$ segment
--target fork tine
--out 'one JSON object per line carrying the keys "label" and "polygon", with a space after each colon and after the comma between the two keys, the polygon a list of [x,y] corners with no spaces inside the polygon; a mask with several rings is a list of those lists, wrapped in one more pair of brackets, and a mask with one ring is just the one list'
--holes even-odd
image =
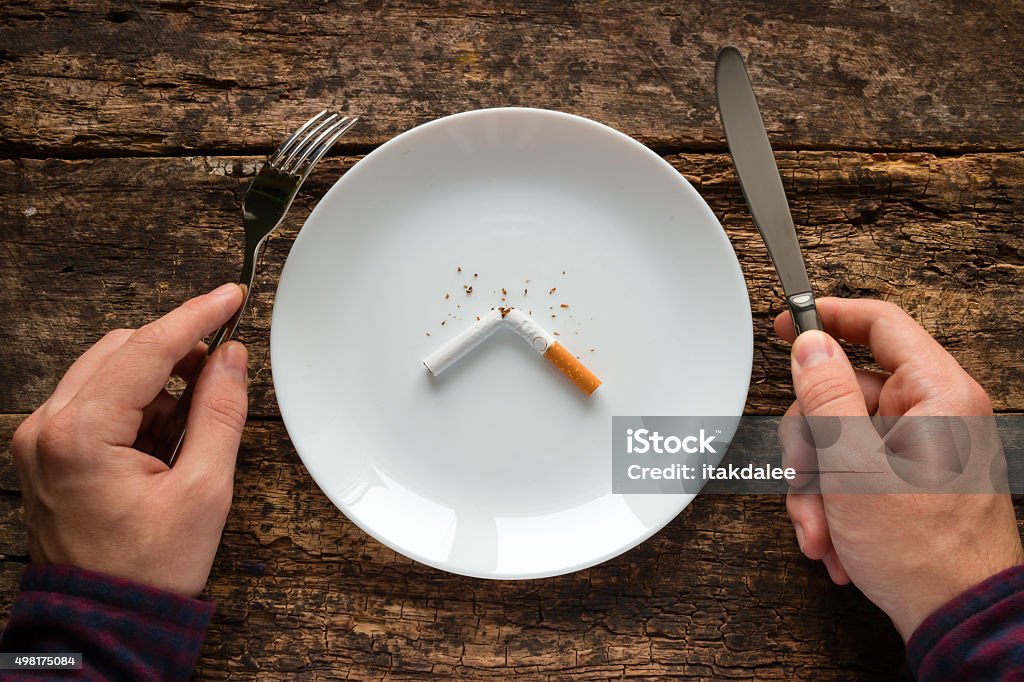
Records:
{"label": "fork tine", "polygon": [[300,144],[294,148],[285,161],[282,168],[285,172],[294,173],[296,169],[309,154],[311,149],[318,145],[323,139],[331,134],[339,125],[343,125],[347,117],[344,117],[339,119],[330,121],[330,125],[320,126],[308,133]]}
{"label": "fork tine", "polygon": [[319,160],[323,159],[325,154],[327,154],[338,140],[343,135],[360,119],[354,115],[353,117],[346,117],[346,121],[337,132],[332,135],[329,139],[316,146],[307,160],[300,165],[303,175],[307,174]]}
{"label": "fork tine", "polygon": [[274,163],[282,157],[305,130],[326,114],[328,110],[324,109],[313,117],[308,120],[288,137],[272,154],[269,161]]}
{"label": "fork tine", "polygon": [[325,127],[333,127],[333,121],[337,118],[337,114],[333,113],[319,121],[316,125],[305,131],[288,152],[278,159],[274,166],[282,170],[292,165],[295,158],[299,154],[307,147],[310,141],[315,139]]}
{"label": "fork tine", "polygon": [[346,116],[324,131],[312,142],[305,146],[304,150],[298,157],[290,167],[290,172],[298,172],[299,168],[303,168],[308,158],[317,154],[322,155],[340,135],[347,131],[355,122],[355,118]]}

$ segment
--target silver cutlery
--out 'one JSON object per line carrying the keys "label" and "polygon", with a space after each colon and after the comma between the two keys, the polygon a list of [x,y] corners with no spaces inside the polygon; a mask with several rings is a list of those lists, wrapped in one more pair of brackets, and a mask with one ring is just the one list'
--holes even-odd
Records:
{"label": "silver cutlery", "polygon": [[762,237],[782,284],[797,334],[810,329],[822,329],[788,203],[767,134],[741,54],[735,46],[727,46],[718,52],[715,70],[716,92],[723,126],[744,197],[747,203],[754,223]]}
{"label": "silver cutlery", "polygon": [[221,344],[232,337],[248,301],[254,278],[257,259],[267,238],[282,222],[298,191],[313,168],[339,138],[355,124],[357,117],[344,116],[324,110],[303,124],[273,152],[250,185],[242,203],[245,243],[243,266],[239,281],[244,293],[243,303],[230,320],[216,332],[208,346],[206,353],[179,399],[175,412],[167,422],[156,442],[152,454],[170,466],[176,461],[185,433],[185,425],[195,383],[206,360]]}

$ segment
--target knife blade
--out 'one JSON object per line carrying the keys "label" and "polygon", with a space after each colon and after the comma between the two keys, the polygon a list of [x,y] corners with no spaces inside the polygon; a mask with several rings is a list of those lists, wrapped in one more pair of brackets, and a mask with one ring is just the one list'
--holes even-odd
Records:
{"label": "knife blade", "polygon": [[759,108],[740,52],[735,46],[726,46],[718,52],[715,69],[716,93],[721,117],[729,148],[744,196],[754,223],[763,239],[783,287],[797,335],[809,329],[822,329],[788,203]]}

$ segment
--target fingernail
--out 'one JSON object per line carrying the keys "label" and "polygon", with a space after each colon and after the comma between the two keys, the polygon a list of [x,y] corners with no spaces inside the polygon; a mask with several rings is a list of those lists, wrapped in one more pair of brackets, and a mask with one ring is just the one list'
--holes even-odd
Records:
{"label": "fingernail", "polygon": [[801,368],[806,368],[828,360],[833,354],[834,342],[823,332],[816,330],[810,330],[803,333],[796,339],[793,349],[793,355],[796,362]]}
{"label": "fingernail", "polygon": [[801,524],[797,523],[793,524],[799,548],[803,551],[803,548],[805,540],[805,536],[804,531]]}
{"label": "fingernail", "polygon": [[210,292],[212,296],[225,296],[232,295],[239,289],[239,285],[235,283],[227,283]]}
{"label": "fingernail", "polygon": [[224,355],[223,362],[223,368],[237,380],[243,383],[247,383],[247,352],[245,347],[239,342],[230,342],[224,345],[220,351]]}

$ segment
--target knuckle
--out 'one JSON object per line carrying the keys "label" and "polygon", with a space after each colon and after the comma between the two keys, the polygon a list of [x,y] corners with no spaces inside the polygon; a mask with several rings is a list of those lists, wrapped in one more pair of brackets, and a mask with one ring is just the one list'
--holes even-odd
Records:
{"label": "knuckle", "polygon": [[890,301],[878,301],[878,306],[875,314],[881,325],[888,327],[902,328],[908,325],[918,326],[918,323],[901,307],[897,304]]}
{"label": "knuckle", "polygon": [[188,485],[197,499],[202,501],[204,512],[212,518],[224,519],[228,513],[233,500],[233,482],[230,477],[205,475],[196,476]]}
{"label": "knuckle", "polygon": [[906,312],[898,305],[890,301],[883,301],[879,301],[879,315],[887,317],[901,317],[906,315]]}
{"label": "knuckle", "polygon": [[37,417],[35,412],[21,423],[12,436],[11,445],[11,449],[12,457],[16,460],[23,460],[28,457],[35,447],[36,443],[36,423]]}
{"label": "knuckle", "polygon": [[960,399],[966,407],[970,410],[970,414],[986,414],[992,410],[991,401],[986,391],[971,377],[961,386],[960,393]]}
{"label": "knuckle", "polygon": [[946,370],[929,376],[930,393],[940,399],[954,414],[975,415],[982,415],[990,413],[992,409],[990,398],[984,388],[958,365],[954,365]]}
{"label": "knuckle", "polygon": [[800,520],[800,500],[796,497],[800,493],[789,492],[786,496],[786,508],[788,516],[792,521],[796,521]]}
{"label": "knuckle", "polygon": [[202,318],[207,306],[203,304],[207,303],[202,296],[188,300],[179,307],[179,314],[186,316],[191,322]]}
{"label": "knuckle", "polygon": [[239,432],[243,429],[246,420],[247,412],[245,405],[234,397],[222,395],[211,398],[206,405],[208,413],[211,419],[221,426]]}
{"label": "knuckle", "polygon": [[210,486],[208,503],[210,507],[209,513],[213,515],[214,518],[223,519],[227,517],[233,500],[233,487],[230,480],[214,484]]}
{"label": "knuckle", "polygon": [[827,376],[811,383],[806,387],[800,401],[804,413],[818,413],[831,414],[852,399],[858,397],[858,390],[843,378],[835,376]]}
{"label": "knuckle", "polygon": [[40,427],[36,440],[36,455],[41,464],[49,463],[58,464],[63,464],[74,458],[75,444],[80,440],[81,432],[80,421],[77,408],[70,404],[49,419]]}
{"label": "knuckle", "polygon": [[163,324],[159,320],[144,326],[132,333],[131,338],[131,342],[148,350],[162,351],[166,346],[169,340],[169,332]]}
{"label": "knuckle", "polygon": [[109,331],[101,338],[100,343],[118,345],[122,344],[128,340],[133,334],[135,330],[127,328],[120,328]]}

